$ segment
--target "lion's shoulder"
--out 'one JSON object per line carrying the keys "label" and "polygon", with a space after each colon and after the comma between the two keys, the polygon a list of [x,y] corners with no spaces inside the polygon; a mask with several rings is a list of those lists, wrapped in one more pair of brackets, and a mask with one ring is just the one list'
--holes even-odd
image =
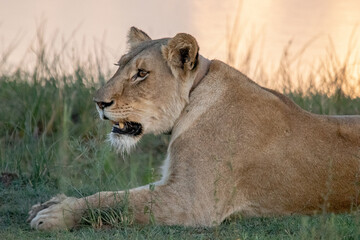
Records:
{"label": "lion's shoulder", "polygon": [[242,101],[250,97],[253,101],[255,99],[259,101],[267,102],[272,101],[276,101],[285,106],[291,110],[304,112],[304,110],[302,109],[287,96],[275,90],[270,89],[259,85],[244,74],[236,69],[221,61],[217,60],[213,60],[209,71],[210,73],[210,78],[217,80],[220,84],[228,86],[227,87],[226,95],[230,95],[233,101]]}

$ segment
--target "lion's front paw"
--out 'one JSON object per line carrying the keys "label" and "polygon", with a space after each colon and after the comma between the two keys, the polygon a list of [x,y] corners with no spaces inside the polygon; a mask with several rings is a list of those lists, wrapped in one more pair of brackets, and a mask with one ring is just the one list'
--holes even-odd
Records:
{"label": "lion's front paw", "polygon": [[57,196],[52,198],[48,201],[42,204],[35,204],[29,212],[29,217],[26,221],[30,222],[31,228],[42,230],[65,229],[69,229],[73,227],[80,221],[81,217],[81,212],[79,206],[78,199],[71,197],[67,197],[63,194]]}

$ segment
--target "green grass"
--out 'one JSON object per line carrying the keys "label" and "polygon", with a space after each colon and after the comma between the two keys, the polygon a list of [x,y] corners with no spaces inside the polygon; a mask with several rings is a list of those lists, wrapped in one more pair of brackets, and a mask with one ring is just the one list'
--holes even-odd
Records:
{"label": "green grass", "polygon": [[[359,228],[359,215],[355,213],[340,215],[297,216],[264,218],[244,218],[235,217],[214,228],[194,228],[154,226],[120,225],[110,228],[95,229],[88,225],[71,232],[64,231],[45,233],[31,230],[25,221],[30,207],[37,202],[47,200],[54,195],[62,192],[68,195],[79,197],[103,190],[111,190],[126,189],[148,183],[158,178],[156,171],[164,157],[169,136],[145,136],[133,154],[123,157],[113,152],[104,138],[111,126],[99,120],[92,102],[92,94],[99,84],[77,71],[72,75],[64,76],[58,79],[44,78],[34,80],[31,74],[17,72],[9,76],[3,75],[0,79],[0,160],[1,172],[16,173],[19,177],[8,186],[0,184],[0,239],[25,239],[48,238],[81,239],[85,238],[136,239],[237,239],[356,239],[360,237]],[[305,109],[318,113],[359,114],[360,98],[352,99],[343,95],[330,97],[319,94],[304,95],[290,92],[289,96]]]}
{"label": "green grass", "polygon": [[[64,193],[71,196],[80,197],[104,190],[112,190],[127,189],[149,183],[159,178],[157,170],[165,156],[169,136],[145,136],[134,152],[124,157],[115,153],[106,141],[106,136],[112,126],[99,120],[92,99],[93,92],[105,81],[105,74],[99,70],[98,64],[88,65],[75,64],[74,71],[68,74],[58,69],[62,60],[58,58],[62,53],[46,53],[46,46],[40,47],[36,53],[37,59],[34,69],[28,70],[17,69],[10,71],[4,65],[0,69],[0,172],[16,173],[18,177],[7,185],[0,182],[0,239],[360,239],[360,215],[356,212],[341,215],[325,214],[313,216],[300,216],[253,218],[242,218],[236,215],[215,228],[187,228],[179,226],[168,227],[152,225],[142,226],[134,224],[116,224],[112,227],[97,228],[97,219],[90,221],[95,227],[89,224],[72,231],[39,232],[31,230],[26,220],[28,211],[33,204],[44,201],[59,193]],[[312,77],[324,79],[326,83],[336,83],[328,87],[328,92],[306,91],[296,91],[286,85],[285,92],[301,107],[315,113],[324,114],[360,114],[360,98],[351,98],[343,93],[342,87],[349,79],[336,80],[344,66],[331,65],[328,72],[322,71]],[[281,79],[286,83],[287,71],[281,65]],[[109,216],[117,216],[113,211]]]}

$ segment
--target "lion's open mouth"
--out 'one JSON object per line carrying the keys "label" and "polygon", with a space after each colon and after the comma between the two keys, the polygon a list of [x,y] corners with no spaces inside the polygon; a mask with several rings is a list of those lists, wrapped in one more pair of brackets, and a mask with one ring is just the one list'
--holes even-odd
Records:
{"label": "lion's open mouth", "polygon": [[114,123],[112,130],[113,133],[130,135],[135,136],[137,136],[141,134],[142,132],[142,126],[140,123],[132,122],[126,122],[122,123]]}

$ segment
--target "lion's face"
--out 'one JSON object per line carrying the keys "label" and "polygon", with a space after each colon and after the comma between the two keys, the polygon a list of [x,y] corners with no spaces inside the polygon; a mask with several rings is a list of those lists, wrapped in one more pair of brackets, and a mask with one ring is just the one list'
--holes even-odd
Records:
{"label": "lion's face", "polygon": [[[186,35],[192,42],[186,45],[186,39],[177,36],[172,39],[151,40],[144,32],[135,28],[131,28],[129,35],[130,50],[127,54],[123,55],[118,63],[119,67],[117,71],[111,79],[101,88],[96,92],[94,100],[101,119],[110,120],[113,124],[110,136],[111,143],[121,151],[129,151],[141,137],[145,133],[153,133],[157,134],[171,130],[175,121],[179,116],[185,105],[188,100],[189,93],[196,72],[194,68],[196,64],[198,47],[196,41],[190,36]],[[183,45],[178,47],[179,42]]]}

